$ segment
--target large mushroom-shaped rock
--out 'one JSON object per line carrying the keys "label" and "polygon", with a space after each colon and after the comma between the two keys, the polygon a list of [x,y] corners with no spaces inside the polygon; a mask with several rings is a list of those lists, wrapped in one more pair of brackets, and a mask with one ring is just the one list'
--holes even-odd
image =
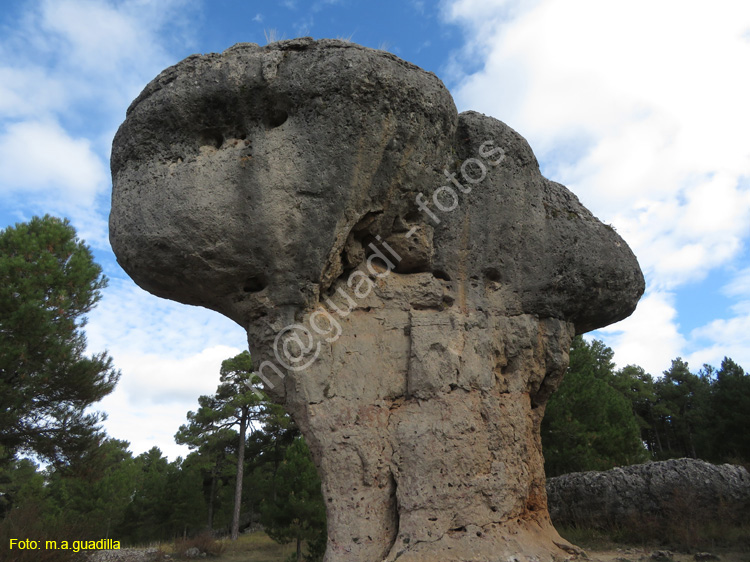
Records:
{"label": "large mushroom-shaped rock", "polygon": [[438,78],[390,54],[339,41],[298,39],[267,45],[239,44],[218,55],[192,56],[161,73],[132,104],[113,144],[111,242],[121,265],[141,287],[163,297],[219,311],[247,329],[250,349],[270,396],[287,407],[307,438],[322,479],[329,523],[326,561],[447,561],[552,560],[576,551],[555,533],[548,516],[539,428],[546,401],[564,376],[572,336],[628,317],[645,288],[634,254],[613,229],[599,222],[565,187],[545,179],[527,142],[502,122],[474,112],[457,113],[450,94]]}

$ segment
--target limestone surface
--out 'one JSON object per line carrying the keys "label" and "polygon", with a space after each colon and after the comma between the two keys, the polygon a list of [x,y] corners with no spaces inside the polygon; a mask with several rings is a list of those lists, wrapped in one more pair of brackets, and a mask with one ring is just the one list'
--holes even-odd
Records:
{"label": "limestone surface", "polygon": [[645,282],[633,253],[614,230],[596,219],[564,186],[545,179],[527,142],[503,122],[474,112],[457,113],[450,94],[437,77],[390,54],[339,41],[303,38],[267,45],[239,44],[220,54],[193,56],[159,74],[133,103],[114,140],[112,158],[113,189],[110,238],[119,262],[140,286],[162,297],[217,310],[247,329],[250,349],[270,396],[286,406],[305,434],[321,476],[330,525],[326,561],[459,561],[554,560],[578,552],[557,535],[548,517],[539,427],[546,401],[564,376],[572,336],[628,317],[643,292]]}
{"label": "limestone surface", "polygon": [[730,464],[716,465],[697,459],[684,458],[624,467],[602,472],[588,472],[568,474],[552,478],[547,483],[550,512],[557,525],[614,528],[631,523],[634,519],[663,520],[668,518],[687,519],[727,523],[745,521],[750,510],[750,475],[744,467]]}

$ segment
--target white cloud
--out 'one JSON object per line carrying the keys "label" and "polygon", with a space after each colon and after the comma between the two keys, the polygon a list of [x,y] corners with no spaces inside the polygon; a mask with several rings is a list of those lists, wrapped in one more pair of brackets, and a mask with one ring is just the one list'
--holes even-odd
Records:
{"label": "white cloud", "polygon": [[43,68],[35,67],[14,68],[9,66],[0,66],[0,117],[15,119],[26,117],[41,118],[52,112],[63,110],[70,102],[69,94],[60,79],[50,76]]}
{"label": "white cloud", "polygon": [[239,353],[242,349],[220,345],[204,349],[196,354],[179,359],[147,354],[122,355],[115,352],[116,365],[121,369],[121,379],[115,391],[98,404],[96,408],[109,413],[104,426],[110,436],[131,441],[130,450],[137,455],[157,445],[171,460],[180,455],[185,456],[189,450],[174,443],[174,435],[181,424],[186,423],[187,411],[196,411],[198,407],[198,396],[214,393],[219,382],[219,372],[222,361]]}
{"label": "white cloud", "polygon": [[84,0],[47,0],[42,3],[40,27],[44,30],[48,48],[63,48],[81,72],[93,71],[104,74],[117,73],[125,61],[142,59],[144,54],[152,54],[153,49],[160,50],[150,35],[154,22],[139,17],[132,9],[133,3],[127,3],[121,8],[100,1]]}
{"label": "white cloud", "polygon": [[[659,373],[686,345],[670,295],[684,283],[702,279],[711,269],[727,265],[739,255],[750,233],[750,117],[746,100],[750,98],[750,75],[740,70],[750,67],[749,2],[724,0],[709,4],[671,0],[655,3],[642,0],[603,2],[588,0],[522,2],[515,0],[457,0],[443,4],[444,18],[465,28],[466,45],[448,67],[459,109],[472,109],[496,116],[528,138],[548,176],[569,186],[600,219],[613,223],[634,250],[646,274],[649,292],[632,318],[605,332],[620,361],[635,362]],[[731,341],[730,332],[745,326],[739,317],[713,326]]]}
{"label": "white cloud", "polygon": [[[109,194],[109,174],[106,166],[113,134],[123,117],[127,106],[147,82],[166,66],[176,62],[166,47],[174,43],[184,44],[190,33],[183,21],[193,0],[167,0],[160,2],[148,0],[44,0],[40,2],[28,2],[0,39],[0,198],[8,209],[14,206],[16,216],[49,213],[67,216],[94,247],[108,248],[106,222],[102,218]],[[169,22],[170,35],[162,35],[162,29]]]}
{"label": "white cloud", "polygon": [[221,345],[207,348],[196,354],[180,359],[153,354],[136,354],[124,356],[118,354],[117,364],[122,373],[122,380],[118,389],[127,396],[129,407],[136,409],[173,403],[188,404],[194,411],[197,407],[197,397],[201,394],[209,394],[214,392],[219,381],[219,368],[223,360],[239,354],[242,350],[235,347]]}
{"label": "white cloud", "polygon": [[692,331],[690,335],[691,340],[701,344],[697,351],[688,354],[687,358],[693,370],[706,363],[718,367],[724,357],[729,357],[750,372],[750,305],[750,301],[744,301],[745,309],[743,313],[728,319],[718,319]]}
{"label": "white cloud", "polygon": [[247,348],[245,331],[232,321],[218,313],[199,307],[189,306],[157,297],[141,289],[128,279],[114,278],[102,293],[102,300],[90,314],[87,329],[89,348],[95,351],[108,347],[114,354],[116,350],[124,355],[145,354],[180,359],[192,356],[200,350],[223,345]]}
{"label": "white cloud", "polygon": [[618,323],[595,332],[593,336],[605,340],[608,346],[613,349],[618,368],[631,364],[639,365],[654,376],[658,376],[670,365],[670,361],[680,355],[685,343],[676,323],[677,312],[674,306],[674,295],[666,292],[649,292],[641,299],[636,310],[632,316]]}
{"label": "white cloud", "polygon": [[55,122],[26,121],[9,125],[0,135],[0,192],[21,192],[28,194],[47,192],[53,197],[66,201],[71,205],[91,206],[98,192],[107,187],[108,173],[102,161],[92,150],[90,142],[84,138],[73,138]]}
{"label": "white cloud", "polygon": [[173,437],[180,424],[185,423],[187,411],[197,409],[199,395],[213,393],[219,381],[219,369],[222,361],[248,348],[244,330],[218,313],[158,298],[142,290],[129,280],[116,278],[110,281],[110,286],[103,291],[103,299],[90,315],[86,328],[89,352],[108,351],[121,373],[121,378],[114,392],[93,408],[109,413],[104,427],[111,436],[131,441],[131,449],[136,455],[156,445],[171,458],[186,454],[187,449],[175,445]]}
{"label": "white cloud", "polygon": [[[37,116],[51,112],[61,113],[75,110],[84,112],[99,111],[113,119],[119,119],[127,106],[145,84],[167,65],[176,62],[166,48],[172,41],[182,45],[190,39],[189,25],[182,21],[192,2],[185,0],[167,0],[160,2],[144,0],[128,0],[121,2],[102,0],[44,0],[37,4],[30,3],[29,9],[17,23],[17,28],[0,41],[0,77],[7,78],[0,89],[0,117]],[[170,35],[162,35],[161,30],[169,22]]]}
{"label": "white cloud", "polygon": [[732,280],[723,287],[723,293],[730,297],[740,297],[750,300],[750,266],[737,272]]}
{"label": "white cloud", "polygon": [[[106,164],[114,132],[124,117],[127,105],[159,71],[183,57],[196,23],[187,21],[195,2],[191,0],[45,0],[27,3],[17,19],[6,26],[0,41],[0,201],[8,216],[22,220],[47,212],[70,217],[80,236],[93,246],[108,251],[106,208],[110,184]],[[92,311],[86,329],[90,353],[108,350],[123,375],[115,392],[93,408],[108,412],[107,430],[112,436],[131,441],[135,454],[156,445],[172,457],[186,452],[174,443],[173,436],[189,410],[197,408],[197,396],[215,391],[221,361],[247,348],[244,330],[217,313],[160,299],[140,290],[117,269],[97,308]]]}
{"label": "white cloud", "polygon": [[[694,278],[693,270],[711,256],[707,268],[727,260],[736,253],[750,222],[750,191],[741,179],[750,175],[750,115],[745,108],[750,94],[750,76],[737,70],[750,66],[750,46],[741,36],[750,24],[750,4],[742,2],[695,3],[630,1],[610,2],[585,1],[524,3],[525,12],[514,2],[462,0],[448,5],[448,16],[466,27],[472,38],[462,60],[480,56],[484,62],[478,72],[460,78],[456,96],[459,107],[479,110],[502,118],[528,138],[551,175],[570,186],[595,213],[626,228],[632,220],[651,231],[647,244],[632,243],[648,271],[653,270],[657,283],[662,272],[673,285]],[[683,253],[687,263],[683,268],[663,261],[663,253],[650,251],[652,239],[665,234],[671,238],[670,250]],[[573,142],[586,147],[579,158],[555,160]],[[670,222],[651,224],[651,218],[662,221],[663,217],[652,213],[657,206],[671,208]]]}
{"label": "white cloud", "polygon": [[731,308],[732,316],[728,318],[720,318],[712,321],[691,331],[690,336],[692,346],[696,351],[687,356],[693,368],[707,363],[718,367],[724,357],[729,357],[750,372],[750,266],[734,273],[733,278],[723,287],[722,292],[726,296],[735,298],[736,302]]}

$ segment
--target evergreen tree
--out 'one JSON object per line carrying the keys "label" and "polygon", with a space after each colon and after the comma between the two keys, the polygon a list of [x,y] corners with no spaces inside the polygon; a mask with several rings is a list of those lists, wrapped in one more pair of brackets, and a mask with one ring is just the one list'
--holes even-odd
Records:
{"label": "evergreen tree", "polygon": [[205,501],[202,490],[202,476],[200,467],[186,459],[178,458],[168,465],[166,477],[166,488],[170,511],[168,537],[181,536],[186,538],[205,528]]}
{"label": "evergreen tree", "polygon": [[249,352],[246,351],[222,362],[220,373],[220,383],[214,396],[200,396],[199,401],[200,407],[197,412],[188,412],[189,424],[180,427],[176,438],[197,443],[204,437],[217,435],[220,431],[236,427],[238,440],[235,485],[234,507],[231,530],[231,540],[236,540],[239,535],[240,518],[245,461],[245,452],[247,433],[253,422],[262,420],[265,414],[263,404],[249,385],[253,383],[252,362]]}
{"label": "evergreen tree", "polygon": [[721,462],[734,461],[750,462],[750,396],[750,377],[738,364],[725,356],[720,368],[716,373],[710,400],[712,437],[711,442],[711,456],[713,460]]}
{"label": "evergreen tree", "polygon": [[216,526],[215,514],[221,507],[220,502],[223,483],[228,481],[236,475],[231,466],[236,466],[236,458],[235,451],[238,440],[238,432],[225,427],[214,431],[192,423],[187,425],[182,425],[175,436],[177,444],[186,444],[192,451],[185,460],[185,465],[192,468],[200,473],[207,517],[205,526],[212,532]]}
{"label": "evergreen tree", "polygon": [[46,488],[44,475],[38,471],[39,466],[31,460],[25,458],[14,461],[0,468],[0,520],[4,518],[13,508],[26,505],[34,505],[40,507],[45,511],[49,510],[47,503],[49,494]]}
{"label": "evergreen tree", "polygon": [[670,369],[664,371],[664,376],[653,384],[657,398],[656,405],[659,415],[656,423],[661,429],[663,450],[671,457],[705,458],[706,454],[705,445],[708,441],[706,433],[708,429],[708,411],[710,395],[710,381],[705,374],[697,375],[690,372],[688,364],[680,358],[673,360]]}
{"label": "evergreen tree", "polygon": [[547,404],[541,428],[546,473],[549,477],[569,472],[592,470],[605,470],[618,466],[628,465],[645,460],[645,450],[640,438],[641,431],[631,403],[616,386],[612,350],[596,340],[590,345],[579,335],[573,341],[570,354],[570,366],[558,390],[551,397]]}
{"label": "evergreen tree", "polygon": [[248,489],[244,499],[244,505],[251,521],[255,521],[258,514],[260,505],[267,500],[275,501],[279,469],[284,460],[287,448],[294,442],[295,437],[300,434],[298,429],[290,417],[280,405],[265,402],[265,407],[264,411],[265,415],[260,429],[252,432],[247,441],[247,457],[250,461],[246,463],[248,479],[253,482],[253,486]]}
{"label": "evergreen tree", "polygon": [[171,498],[168,492],[167,479],[169,464],[158,447],[154,447],[148,451],[136,457],[137,474],[136,485],[131,501],[125,511],[121,532],[124,539],[132,544],[140,544],[165,538],[169,536],[169,521],[171,513]]}
{"label": "evergreen tree", "polygon": [[317,552],[309,554],[313,557],[321,555],[321,543],[324,551],[326,536],[326,526],[325,507],[321,491],[321,483],[304,439],[300,435],[286,450],[285,457],[278,470],[275,498],[269,498],[264,502],[262,510],[262,521],[270,537],[283,544],[294,541],[296,545],[296,562],[302,562],[302,542],[307,541],[309,546],[317,546]]}
{"label": "evergreen tree", "polygon": [[653,377],[642,368],[636,365],[628,365],[617,372],[610,384],[617,390],[629,401],[637,423],[640,430],[641,440],[650,452],[655,451],[660,438],[653,427],[653,411],[657,398],[655,393]]}
{"label": "evergreen tree", "polygon": [[102,441],[99,446],[93,449],[83,458],[72,465],[63,466],[52,469],[47,474],[47,488],[58,513],[69,521],[73,521],[92,538],[112,538],[119,526],[123,524],[126,510],[137,487],[138,469],[126,442],[111,438]]}
{"label": "evergreen tree", "polygon": [[46,216],[0,230],[0,453],[8,460],[18,452],[33,453],[55,462],[81,454],[100,438],[98,424],[103,416],[86,412],[87,408],[111,392],[119,376],[106,353],[85,356],[86,341],[82,329],[85,324],[85,316],[95,306],[107,281],[87,246],[80,241],[68,221]]}

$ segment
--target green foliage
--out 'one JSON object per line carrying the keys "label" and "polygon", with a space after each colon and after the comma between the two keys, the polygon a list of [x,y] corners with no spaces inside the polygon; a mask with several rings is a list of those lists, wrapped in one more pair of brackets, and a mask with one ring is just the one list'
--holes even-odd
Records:
{"label": "green foliage", "polygon": [[137,476],[131,500],[125,511],[123,524],[120,528],[123,539],[129,543],[136,544],[152,541],[166,535],[167,531],[166,524],[168,516],[170,498],[167,494],[166,485],[168,466],[168,461],[156,446],[135,458]]}
{"label": "green foliage", "polygon": [[114,529],[118,528],[122,523],[137,481],[137,466],[128,448],[129,443],[113,439],[103,440],[98,448],[91,450],[82,462],[48,471],[46,478],[48,495],[57,516],[73,521],[91,537],[112,537]]}
{"label": "green foliage", "polygon": [[[719,371],[707,364],[697,373],[692,373],[684,360],[677,357],[659,379],[655,379],[638,366],[629,365],[615,373],[612,350],[596,339],[590,344],[578,336],[572,343],[569,369],[559,389],[549,400],[542,426],[542,438],[545,456],[545,467],[549,476],[575,471],[601,470],[651,459],[658,460],[681,457],[699,458],[712,462],[749,463],[750,458],[750,376],[730,358],[724,358]],[[641,443],[645,445],[648,455],[644,457]]]}
{"label": "green foliage", "polygon": [[49,540],[53,540],[59,543],[64,540],[83,540],[85,533],[78,527],[76,523],[68,520],[64,517],[51,517],[46,510],[46,505],[32,502],[21,505],[15,505],[13,509],[0,523],[0,559],[16,562],[80,562],[80,555],[72,550],[46,550],[45,548],[20,550],[16,549],[6,558],[2,558],[9,549],[10,539],[27,538]]}
{"label": "green foliage", "polygon": [[710,380],[705,374],[697,375],[690,372],[687,362],[679,358],[673,360],[670,369],[665,370],[662,378],[654,382],[654,388],[657,399],[654,405],[653,428],[659,435],[659,447],[657,457],[670,456],[698,458],[698,451],[705,452],[709,440],[707,419],[711,388]]}
{"label": "green foliage", "polygon": [[86,339],[82,331],[86,316],[100,299],[100,291],[108,283],[86,245],[79,241],[68,221],[46,216],[0,230],[0,452],[7,462],[19,452],[32,453],[56,462],[75,459],[98,441],[100,414],[85,413],[87,408],[111,392],[119,377],[106,353],[85,356]]}
{"label": "green foliage", "polygon": [[36,506],[43,505],[47,497],[44,475],[38,472],[38,465],[28,459],[19,459],[0,469],[0,520],[10,512],[14,505],[28,505],[32,504]]}
{"label": "green foliage", "polygon": [[640,429],[641,439],[649,451],[653,450],[653,433],[651,429],[653,407],[657,399],[654,388],[653,377],[637,365],[628,365],[619,371],[611,381],[611,385],[619,391],[630,403],[638,425]]}
{"label": "green foliage", "polygon": [[180,427],[175,437],[178,443],[185,444],[192,449],[207,446],[210,442],[223,443],[231,434],[226,431],[239,427],[244,419],[246,425],[262,419],[265,405],[249,387],[252,377],[252,363],[249,352],[245,351],[238,355],[222,362],[220,374],[220,383],[215,394],[200,396],[198,400],[200,406],[198,410],[188,412],[187,417],[189,423]]}
{"label": "green foliage", "polygon": [[[237,540],[239,533],[245,464],[245,448],[248,428],[255,422],[263,419],[265,407],[250,385],[253,381],[252,362],[249,352],[245,351],[234,357],[223,361],[220,371],[220,382],[215,395],[199,397],[200,409],[196,412],[189,411],[187,416],[190,423],[180,427],[175,437],[177,441],[185,443],[192,448],[212,449],[217,462],[225,458],[214,448],[228,437],[228,431],[237,426],[237,454],[235,480],[235,492],[231,534],[233,540]],[[216,477],[214,473],[209,498],[208,528],[213,527],[213,517]],[[218,471],[219,465],[213,465]]]}
{"label": "green foliage", "polygon": [[308,560],[318,559],[321,553],[320,545],[325,543],[326,525],[325,508],[320,487],[321,483],[304,439],[300,436],[287,448],[284,460],[279,467],[276,477],[275,497],[268,498],[262,505],[262,521],[270,537],[283,544],[294,541],[297,543],[298,561],[302,541],[308,541],[308,544],[316,545],[316,553],[308,552]]}
{"label": "green foliage", "polygon": [[549,477],[569,472],[592,470],[606,470],[614,467],[636,463],[646,459],[645,451],[640,438],[640,428],[631,403],[625,393],[626,385],[617,379],[614,369],[612,350],[597,340],[590,344],[578,336],[573,343],[570,354],[570,366],[560,387],[547,404],[541,430],[546,472]]}
{"label": "green foliage", "polygon": [[732,360],[725,357],[720,368],[717,372],[710,399],[710,425],[713,435],[710,441],[712,458],[719,461],[740,460],[746,463],[750,462],[750,399],[750,375]]}

